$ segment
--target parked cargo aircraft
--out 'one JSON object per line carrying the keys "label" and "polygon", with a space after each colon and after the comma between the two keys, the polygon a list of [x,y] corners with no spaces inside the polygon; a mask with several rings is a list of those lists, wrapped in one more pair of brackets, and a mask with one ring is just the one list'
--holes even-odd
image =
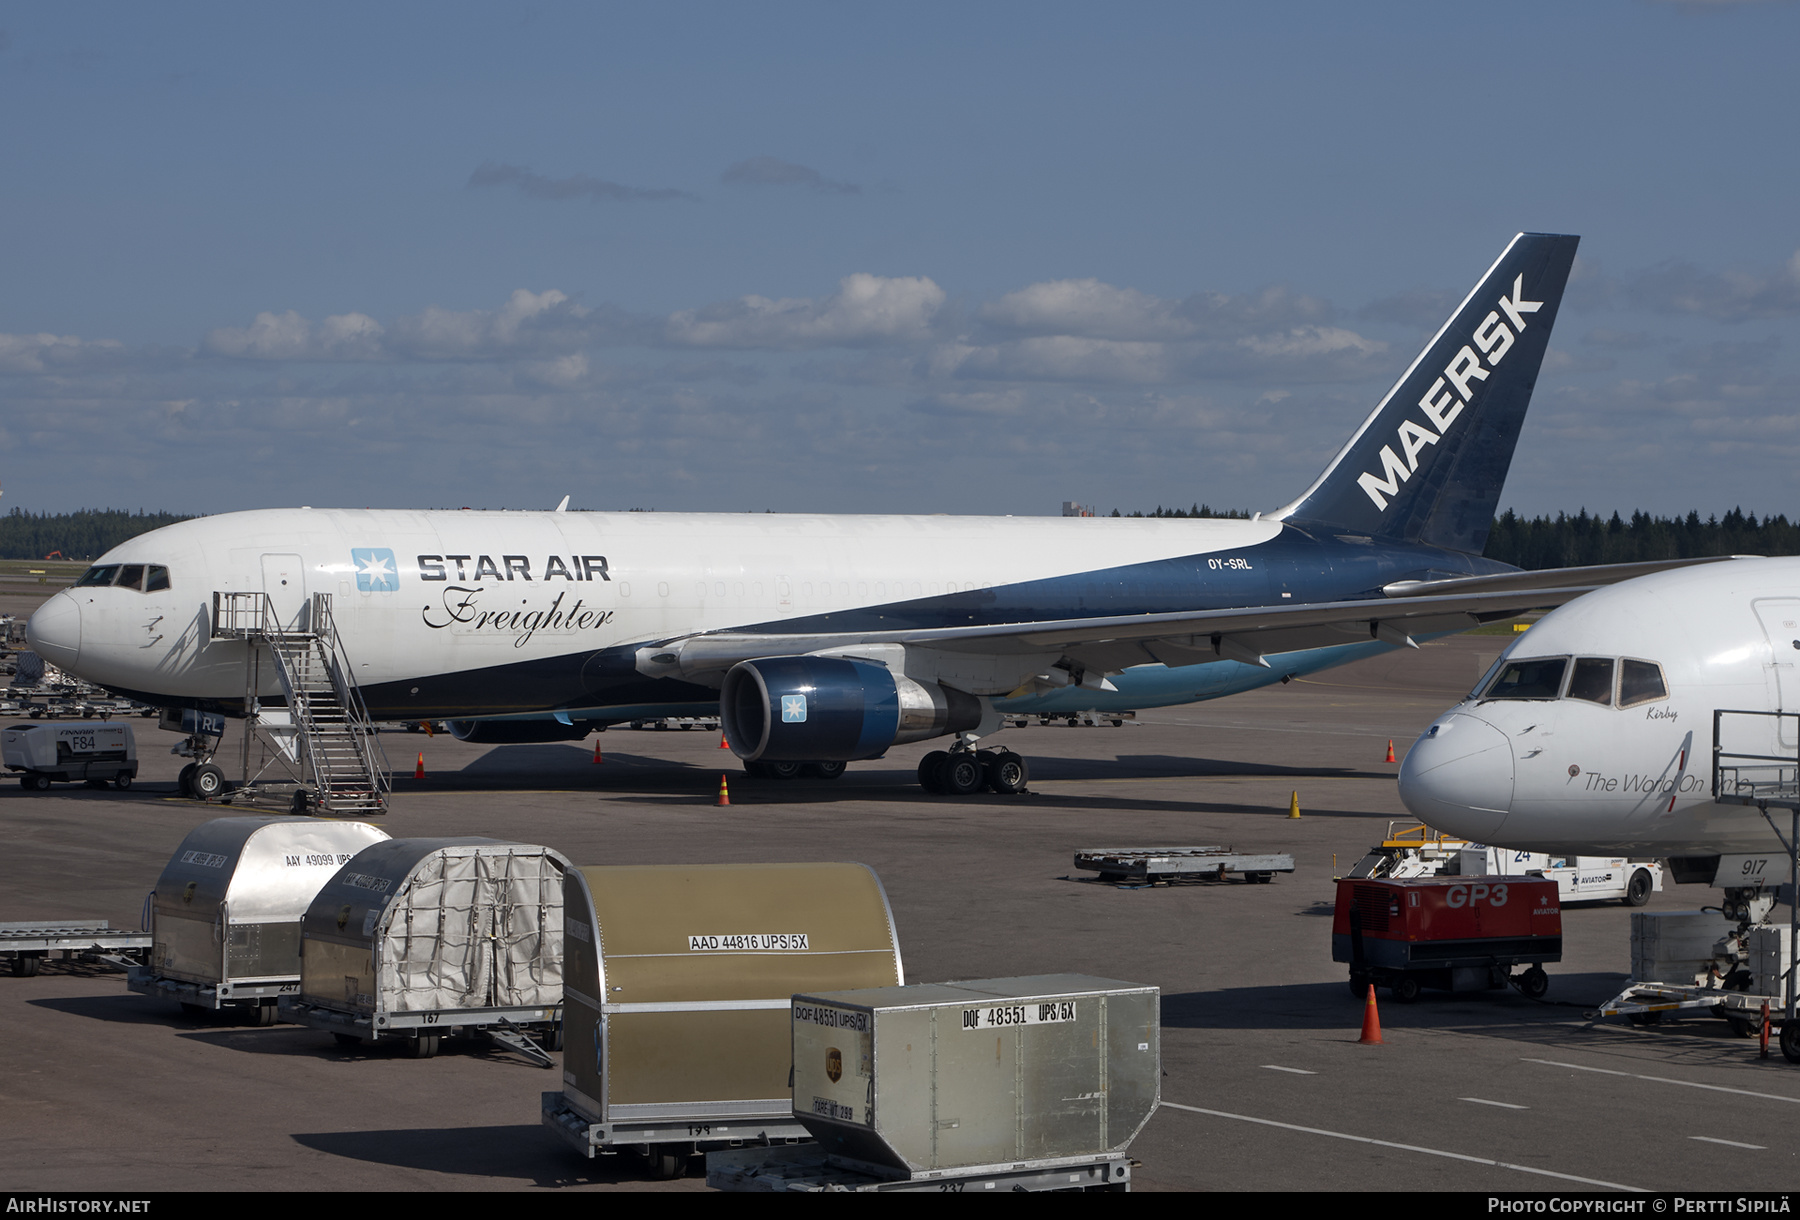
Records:
{"label": "parked cargo aircraft", "polygon": [[269,671],[247,683],[246,642],[213,635],[214,593],[260,591],[282,623],[305,628],[313,595],[325,592],[357,685],[376,719],[453,719],[458,735],[476,741],[562,740],[626,719],[721,712],[732,749],[762,774],[833,773],[900,743],[951,736],[919,769],[931,789],[1021,788],[1027,769],[1015,753],[974,749],[1008,714],[1139,708],[1196,701],[1260,687],[1531,607],[1556,604],[1645,567],[1522,573],[1480,556],[1577,248],[1575,236],[1519,234],[1310,488],[1283,509],[1247,520],[272,510],[234,513],[167,526],[120,545],[30,619],[31,646],[69,671],[145,702],[242,714],[250,697],[280,699]]}
{"label": "parked cargo aircraft", "polygon": [[1724,795],[1796,799],[1800,717],[1790,708],[1800,696],[1800,558],[1745,558],[1635,578],[1556,609],[1514,642],[1464,701],[1436,719],[1411,749],[1400,771],[1400,791],[1407,808],[1439,830],[1492,845],[1555,852],[1671,857],[1676,880],[1754,888],[1787,880],[1789,812],[1718,800],[1714,792],[1715,744]]}

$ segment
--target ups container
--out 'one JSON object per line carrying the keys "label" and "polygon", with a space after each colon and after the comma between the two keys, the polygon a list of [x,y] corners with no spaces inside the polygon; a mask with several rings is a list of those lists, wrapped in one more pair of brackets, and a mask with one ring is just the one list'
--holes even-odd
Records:
{"label": "ups container", "polygon": [[968,1176],[991,1171],[1090,1165],[1122,1154],[1154,1112],[1160,1099],[1159,992],[1157,988],[1071,973],[795,995],[793,1012],[794,1112],[835,1165],[892,1179]]}
{"label": "ups container", "polygon": [[871,868],[855,863],[774,863],[764,864],[587,867],[569,872],[565,907],[566,981],[564,1090],[542,1095],[542,1122],[587,1157],[628,1148],[645,1153],[659,1174],[677,1174],[695,1152],[738,1145],[804,1140],[807,1133],[792,1114],[790,1008],[795,992],[901,984],[904,973],[886,891]]}
{"label": "ups container", "polygon": [[224,817],[206,822],[189,833],[167,863],[148,902],[153,943],[148,965],[130,970],[127,985],[136,992],[172,998],[191,1010],[247,1007],[260,1025],[275,1022],[279,997],[299,991],[301,920],[312,900],[343,864],[367,847],[389,837],[368,823],[322,821],[312,817]]}
{"label": "ups container", "polygon": [[[1549,985],[1541,963],[1561,961],[1562,933],[1557,882],[1540,878],[1488,877],[1435,877],[1398,880],[1339,879],[1333,927],[1333,960],[1350,964],[1350,989],[1361,998],[1370,984],[1389,987],[1402,1002],[1416,999],[1422,986],[1464,992],[1515,985],[1530,998],[1542,997]],[[1510,968],[1523,964],[1529,968],[1515,977]]]}

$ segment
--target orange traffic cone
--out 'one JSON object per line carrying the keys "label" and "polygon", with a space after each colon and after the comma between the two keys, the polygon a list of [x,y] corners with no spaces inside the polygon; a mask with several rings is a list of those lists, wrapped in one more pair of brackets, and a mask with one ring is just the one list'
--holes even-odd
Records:
{"label": "orange traffic cone", "polygon": [[414,779],[421,780],[425,778],[423,755],[421,751],[418,755],[415,768]]}
{"label": "orange traffic cone", "polygon": [[1359,1044],[1368,1045],[1383,1045],[1375,996],[1374,984],[1369,984],[1367,993],[1364,1016]]}
{"label": "orange traffic cone", "polygon": [[721,740],[718,749],[726,750],[730,748],[726,735],[722,731]]}
{"label": "orange traffic cone", "polygon": [[600,741],[596,740],[596,744],[592,761],[595,764],[603,764],[603,759]]}
{"label": "orange traffic cone", "polygon": [[1386,756],[1384,761],[1388,763],[1393,763],[1396,761],[1392,739],[1388,739]]}
{"label": "orange traffic cone", "polygon": [[730,806],[731,802],[729,796],[727,783],[725,773],[721,775],[716,805],[721,807]]}

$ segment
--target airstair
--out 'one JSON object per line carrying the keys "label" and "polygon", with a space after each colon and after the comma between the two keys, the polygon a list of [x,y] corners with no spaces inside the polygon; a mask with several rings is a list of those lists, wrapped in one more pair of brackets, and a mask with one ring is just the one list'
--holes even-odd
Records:
{"label": "airstair", "polygon": [[[254,805],[276,797],[296,812],[357,817],[385,814],[392,783],[387,764],[335,626],[329,594],[317,593],[285,624],[268,594],[260,591],[222,591],[213,593],[212,639],[243,639],[247,644],[243,775],[232,799]],[[258,696],[266,659],[272,663],[287,703],[286,709],[263,709]],[[253,763],[251,749],[254,738],[261,748]]]}

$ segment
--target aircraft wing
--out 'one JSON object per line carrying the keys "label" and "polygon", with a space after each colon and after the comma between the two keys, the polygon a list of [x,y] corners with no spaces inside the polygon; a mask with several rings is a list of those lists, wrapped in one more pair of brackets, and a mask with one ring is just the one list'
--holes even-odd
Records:
{"label": "aircraft wing", "polygon": [[1414,647],[1412,636],[1465,630],[1488,620],[1565,603],[1597,586],[1591,581],[1569,585],[1398,596],[1342,601],[971,626],[792,635],[714,632],[639,648],[638,669],[647,674],[713,681],[740,661],[883,644],[896,644],[962,653],[1043,658],[1046,666],[1063,659],[1080,671],[1113,672],[1135,665],[1159,662],[1174,666],[1229,660],[1267,666],[1266,655],[1374,639]]}
{"label": "aircraft wing", "polygon": [[1384,586],[1383,592],[1389,596],[1413,596],[1429,594],[1581,586],[1591,589],[1654,573],[1690,566],[1757,556],[1726,555],[1502,573],[1482,576],[1456,577],[1433,581],[1401,581]]}

